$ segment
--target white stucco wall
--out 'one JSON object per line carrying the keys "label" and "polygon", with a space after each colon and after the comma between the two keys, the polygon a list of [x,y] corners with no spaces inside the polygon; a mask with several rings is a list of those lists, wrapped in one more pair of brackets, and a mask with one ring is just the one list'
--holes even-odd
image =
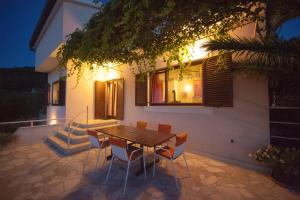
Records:
{"label": "white stucco wall", "polygon": [[[63,3],[63,35],[66,40],[66,36],[75,31],[76,28],[82,29],[84,25],[85,24],[86,24],[94,13],[98,11],[90,2],[93,2],[90,0],[84,0],[86,1],[80,0],[82,1],[77,0],[77,1],[74,0],[70,2],[67,1]],[[86,3],[87,4],[82,4],[82,3]]]}
{"label": "white stucco wall", "polygon": [[88,22],[91,17],[97,10],[95,6],[92,2],[92,0],[68,0],[70,1],[59,0],[54,7],[37,40],[36,45],[36,59],[35,61],[36,71],[44,72],[48,72],[53,70],[57,67],[58,63],[56,57],[56,52],[62,43],[66,40],[67,36],[71,33],[77,28],[83,28],[83,25]]}
{"label": "white stucco wall", "polygon": [[[268,105],[267,79],[252,79],[237,75],[234,76],[234,108],[228,108],[186,107],[176,107],[170,106],[138,107],[134,106],[135,96],[134,76],[131,75],[131,72],[126,70],[124,74],[125,78],[125,115],[124,124],[135,124],[137,120],[148,121],[148,129],[157,129],[158,123],[166,123],[172,125],[172,130],[175,134],[181,131],[187,131],[189,135],[187,150],[198,153],[205,153],[228,158],[240,161],[244,161],[253,163],[253,160],[248,157],[248,154],[253,152],[262,145],[269,143]],[[234,143],[229,142],[233,139]]]}
{"label": "white stucco wall", "polygon": [[[139,107],[135,106],[135,85],[134,76],[127,65],[123,65],[120,69],[124,72],[119,75],[125,78],[125,111],[123,125],[135,124],[137,120],[148,121],[148,129],[157,129],[157,124],[162,123],[172,124],[172,132],[188,131],[189,135],[187,150],[192,152],[203,153],[234,160],[255,164],[252,158],[249,158],[248,154],[254,152],[258,147],[269,143],[269,119],[267,78],[248,78],[241,75],[235,75],[233,81],[234,89],[233,97],[234,105],[232,108],[211,108],[198,106],[192,107],[155,106],[149,107]],[[75,76],[68,78],[67,85],[67,100],[66,113],[67,117],[72,117],[89,106],[89,119],[93,119],[94,111],[94,81],[99,77],[86,74],[80,81],[79,85],[74,89],[73,87],[76,85]],[[254,24],[250,24],[236,30],[231,34],[242,36],[251,37],[255,37]],[[159,62],[157,68],[165,67],[165,63]],[[80,118],[81,120],[85,120],[86,116],[84,112]],[[231,140],[235,141],[232,144]]]}
{"label": "white stucco wall", "polygon": [[[51,71],[54,67],[54,70],[56,66],[46,66],[45,65],[48,58],[55,49],[59,46],[62,41],[63,37],[62,32],[63,34],[63,9],[61,6],[58,10],[54,10],[51,16],[45,26],[39,38],[37,47],[36,48],[36,57],[35,62],[36,70],[40,71],[44,71],[46,67],[52,68],[49,70]],[[55,61],[54,64],[55,65]]]}

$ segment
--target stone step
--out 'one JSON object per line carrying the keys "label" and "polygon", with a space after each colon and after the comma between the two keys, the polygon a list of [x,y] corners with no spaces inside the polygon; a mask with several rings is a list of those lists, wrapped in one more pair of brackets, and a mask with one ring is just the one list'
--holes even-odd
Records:
{"label": "stone step", "polygon": [[47,140],[48,143],[53,146],[58,150],[65,155],[69,155],[83,151],[88,149],[90,145],[90,142],[85,142],[78,144],[69,144],[69,148],[68,149],[68,144],[64,141],[62,140],[58,137],[54,135],[48,137]]}
{"label": "stone step", "polygon": [[111,119],[104,120],[100,119],[96,119],[98,120],[92,120],[88,122],[88,124],[85,122],[73,122],[73,126],[74,126],[85,129],[89,129],[101,127],[106,126],[115,125],[120,124],[120,121],[119,120]]}
{"label": "stone step", "polygon": [[69,128],[65,128],[65,131],[69,131],[74,134],[79,136],[86,135],[87,135],[87,132],[85,128],[75,127],[77,126],[72,126]]}
{"label": "stone step", "polygon": [[73,134],[63,130],[60,130],[56,132],[56,135],[61,139],[66,142],[68,141],[68,137],[70,137],[70,143],[72,144],[76,144],[83,143],[88,141],[88,137],[85,133],[84,135],[79,135]]}

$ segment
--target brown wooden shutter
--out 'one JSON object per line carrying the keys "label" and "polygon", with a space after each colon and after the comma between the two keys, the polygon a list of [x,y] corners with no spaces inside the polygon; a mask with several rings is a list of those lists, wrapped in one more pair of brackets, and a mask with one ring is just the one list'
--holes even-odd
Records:
{"label": "brown wooden shutter", "polygon": [[116,119],[123,120],[124,118],[124,79],[120,79],[116,80],[117,82],[117,106],[116,104],[117,108]]}
{"label": "brown wooden shutter", "polygon": [[140,75],[136,75],[135,84],[135,105],[138,106],[147,106],[147,80],[140,80]]}
{"label": "brown wooden shutter", "polygon": [[105,101],[106,97],[106,84],[105,82],[97,81],[95,83],[95,115],[95,119],[105,119],[106,117],[106,112],[105,105],[106,107]]}
{"label": "brown wooden shutter", "polygon": [[66,90],[66,81],[64,79],[60,79],[59,82],[59,105],[61,106],[65,106]]}
{"label": "brown wooden shutter", "polygon": [[217,107],[233,107],[233,82],[231,70],[231,66],[232,62],[230,53],[225,58],[225,66],[220,68],[218,65],[218,56],[213,57],[208,59],[204,62],[203,68],[204,92],[204,105],[208,106]]}

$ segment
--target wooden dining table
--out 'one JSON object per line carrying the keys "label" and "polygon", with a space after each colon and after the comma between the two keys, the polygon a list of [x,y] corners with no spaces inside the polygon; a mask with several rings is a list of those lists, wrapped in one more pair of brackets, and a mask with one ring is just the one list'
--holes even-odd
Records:
{"label": "wooden dining table", "polygon": [[[176,135],[171,133],[157,132],[159,131],[141,129],[134,127],[122,125],[110,127],[98,129],[97,128],[97,132],[102,133],[106,135],[123,139],[127,141],[128,141],[139,144],[143,147],[145,146],[154,148],[158,145],[162,144],[167,141],[176,136]],[[137,173],[137,175],[140,175],[143,171],[143,158],[141,158],[141,164],[140,169]],[[153,161],[149,163],[148,163],[146,167],[147,169],[153,166]]]}

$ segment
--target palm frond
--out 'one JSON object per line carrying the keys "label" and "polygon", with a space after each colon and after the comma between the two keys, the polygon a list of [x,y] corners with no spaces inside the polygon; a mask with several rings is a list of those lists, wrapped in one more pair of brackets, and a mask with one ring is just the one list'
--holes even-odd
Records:
{"label": "palm frond", "polygon": [[203,47],[210,51],[224,51],[229,52],[233,54],[235,59],[235,67],[241,69],[249,67],[253,69],[261,70],[289,72],[296,71],[300,70],[300,38],[295,38],[288,40],[282,40],[275,37],[271,39],[260,39],[238,38],[228,37],[225,38],[213,40],[207,43]]}

